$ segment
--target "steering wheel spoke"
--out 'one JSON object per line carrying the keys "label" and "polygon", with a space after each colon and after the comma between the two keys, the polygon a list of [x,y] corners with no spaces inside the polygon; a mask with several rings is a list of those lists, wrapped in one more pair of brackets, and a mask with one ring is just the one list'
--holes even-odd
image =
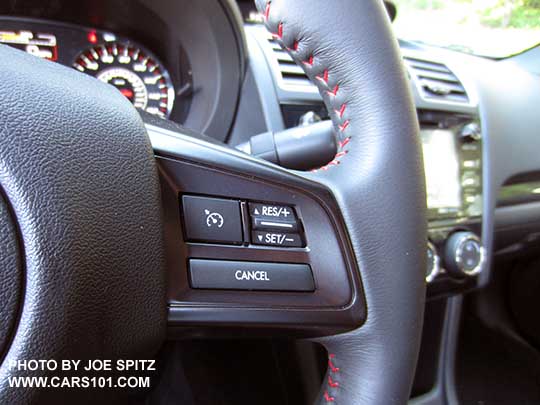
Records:
{"label": "steering wheel spoke", "polygon": [[157,126],[155,121],[147,130],[155,150],[162,180],[162,193],[166,218],[166,235],[169,263],[169,321],[172,326],[199,325],[211,326],[196,334],[230,333],[233,326],[256,328],[261,335],[325,336],[357,328],[365,319],[364,300],[359,275],[339,208],[327,187],[297,172],[291,172],[189,133],[180,128],[175,131]]}

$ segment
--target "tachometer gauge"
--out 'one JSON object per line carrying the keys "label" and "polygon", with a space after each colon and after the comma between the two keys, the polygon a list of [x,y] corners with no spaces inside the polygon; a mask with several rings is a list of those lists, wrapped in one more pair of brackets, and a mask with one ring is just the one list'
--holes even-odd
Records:
{"label": "tachometer gauge", "polygon": [[174,100],[174,90],[172,82],[168,73],[158,60],[148,51],[139,46],[130,43],[108,42],[86,50],[76,57],[73,67],[80,71],[91,75],[104,82],[114,86],[137,107],[153,114],[166,118],[170,115]]}

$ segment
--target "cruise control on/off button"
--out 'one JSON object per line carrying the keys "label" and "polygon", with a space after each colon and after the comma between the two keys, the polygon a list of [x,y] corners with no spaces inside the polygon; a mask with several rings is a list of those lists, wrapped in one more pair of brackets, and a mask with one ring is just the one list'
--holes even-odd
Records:
{"label": "cruise control on/off button", "polygon": [[188,240],[192,241],[226,243],[239,244],[243,242],[242,224],[239,201],[195,196],[183,196],[182,200],[183,204],[183,208],[185,231]]}

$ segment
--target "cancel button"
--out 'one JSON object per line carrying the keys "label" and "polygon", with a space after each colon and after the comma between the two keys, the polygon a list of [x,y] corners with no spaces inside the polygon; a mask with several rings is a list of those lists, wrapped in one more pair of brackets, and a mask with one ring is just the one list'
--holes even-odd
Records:
{"label": "cancel button", "polygon": [[306,264],[275,263],[259,262],[227,261],[195,259],[190,259],[189,264],[190,279],[192,288],[201,289],[220,289],[253,290],[296,291],[315,291],[314,282],[310,266]]}

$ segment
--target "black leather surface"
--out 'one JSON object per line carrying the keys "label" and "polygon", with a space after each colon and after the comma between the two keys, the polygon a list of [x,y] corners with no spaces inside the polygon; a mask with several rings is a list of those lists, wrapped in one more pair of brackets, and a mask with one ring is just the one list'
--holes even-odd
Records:
{"label": "black leather surface", "polygon": [[[17,372],[8,367],[8,360],[39,359],[82,359],[151,358],[164,338],[166,323],[166,310],[164,286],[164,265],[159,188],[153,153],[139,115],[125,98],[113,88],[76,71],[0,45],[0,184],[16,218],[23,247],[26,271],[23,309],[20,321],[10,348],[0,368],[0,404],[97,403],[111,391],[62,389],[38,390],[8,388],[8,377],[16,375],[47,375],[47,373]],[[108,403],[122,403],[122,399],[109,397]]]}
{"label": "black leather surface", "polygon": [[9,345],[15,325],[18,319],[23,275],[23,271],[17,237],[16,228],[6,203],[0,193],[0,304],[0,359],[2,358],[6,349]]}
{"label": "black leather surface", "polygon": [[341,208],[360,270],[367,303],[367,320],[362,327],[349,333],[322,340],[330,355],[329,368],[319,399],[319,403],[354,404],[378,404],[405,403],[408,398],[419,347],[425,292],[426,201],[424,179],[416,116],[398,49],[382,2],[375,0],[271,0],[257,0],[257,7],[265,14],[267,27],[318,86],[342,142],[337,156],[329,165],[308,176],[327,185],[333,192]]}

